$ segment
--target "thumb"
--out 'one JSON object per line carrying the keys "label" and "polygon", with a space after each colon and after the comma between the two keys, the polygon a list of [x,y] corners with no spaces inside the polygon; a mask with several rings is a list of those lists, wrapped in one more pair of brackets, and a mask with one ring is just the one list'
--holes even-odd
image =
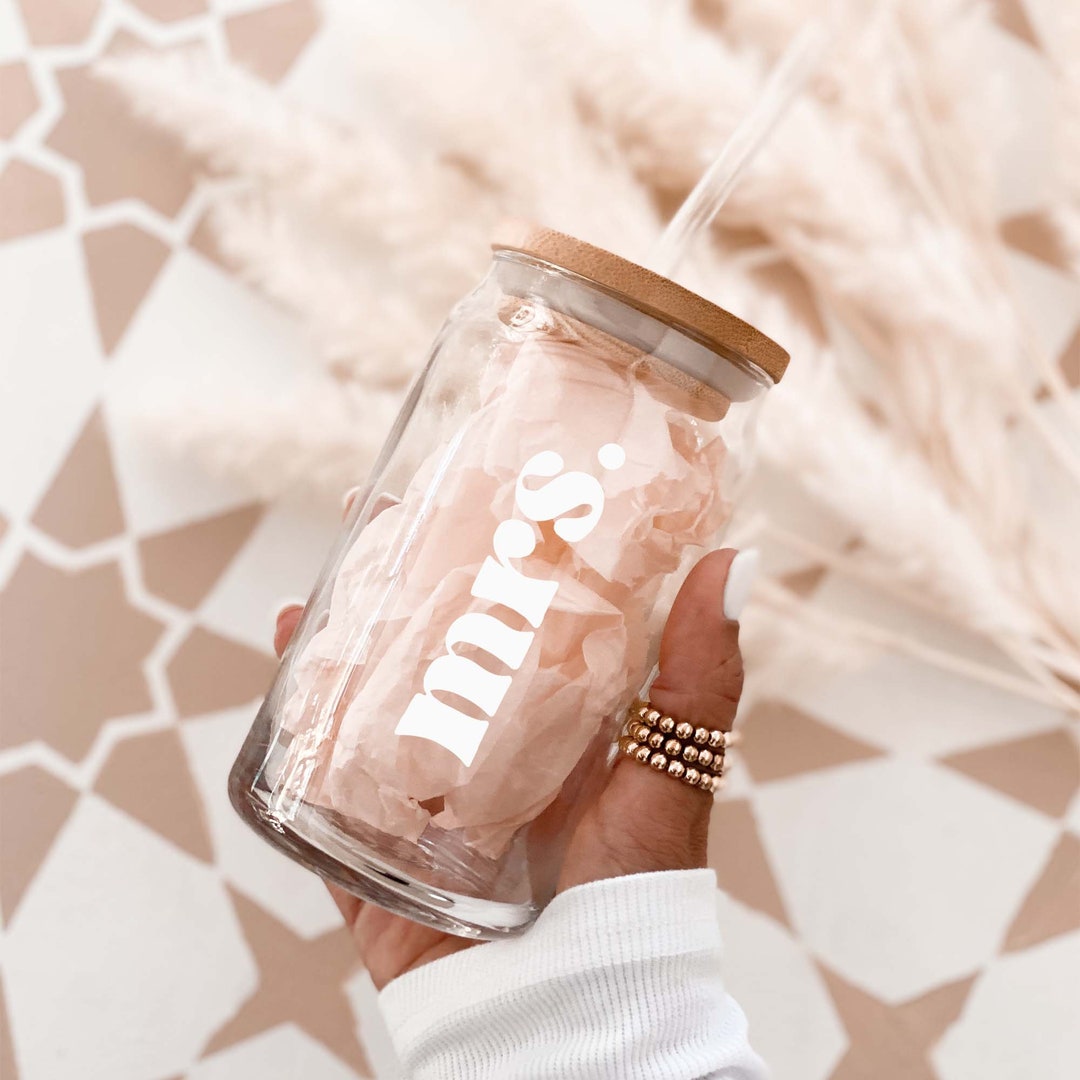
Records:
{"label": "thumb", "polygon": [[739,626],[737,619],[756,574],[758,555],[753,549],[741,553],[729,548],[705,555],[687,577],[674,602],[659,647],[659,672],[650,689],[650,699],[655,708],[694,725],[731,730],[743,685],[743,667],[738,641]]}
{"label": "thumb", "polygon": [[[757,552],[726,549],[707,554],[690,572],[675,599],[660,644],[659,673],[650,690],[650,699],[656,710],[697,726],[731,730],[743,683],[743,666],[738,644],[738,616],[757,567]],[[591,871],[580,865],[575,876],[580,881],[651,871],[700,868],[706,866],[708,829],[713,800],[708,794],[676,778],[620,755],[596,808],[600,844]]]}

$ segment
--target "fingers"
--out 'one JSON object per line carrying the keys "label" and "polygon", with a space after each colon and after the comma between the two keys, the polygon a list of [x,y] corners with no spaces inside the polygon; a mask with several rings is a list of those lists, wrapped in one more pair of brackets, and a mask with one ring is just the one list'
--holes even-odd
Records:
{"label": "fingers", "polygon": [[274,647],[276,655],[281,658],[298,625],[303,612],[303,604],[287,604],[277,614],[274,636]]}
{"label": "fingers", "polygon": [[346,925],[352,927],[364,903],[360,898],[354,896],[338,886],[328,882],[324,882]]}
{"label": "fingers", "polygon": [[[755,561],[756,555],[733,568],[738,553],[731,549],[714,552],[702,559],[688,576],[673,605],[662,637],[659,661],[660,672],[649,693],[656,709],[697,726],[731,729],[743,684],[743,666],[738,644],[738,623],[727,614],[738,614],[736,590],[748,592],[746,563]],[[620,840],[626,872],[705,867],[708,827],[713,800],[709,795],[675,778],[624,758],[618,761],[605,796],[626,809]],[[729,600],[725,612],[725,593]]]}
{"label": "fingers", "polygon": [[742,690],[743,668],[738,643],[739,624],[728,615],[738,616],[756,571],[757,552],[726,549],[710,553],[697,564],[688,576],[674,601],[660,644],[659,673],[650,690],[650,699],[657,709],[698,726],[730,728]]}

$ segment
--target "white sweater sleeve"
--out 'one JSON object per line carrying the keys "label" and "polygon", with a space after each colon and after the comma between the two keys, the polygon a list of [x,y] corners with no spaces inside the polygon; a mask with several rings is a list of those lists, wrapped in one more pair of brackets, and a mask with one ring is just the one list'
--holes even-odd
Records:
{"label": "white sweater sleeve", "polygon": [[529,1077],[667,1080],[709,1077],[724,1080],[763,1080],[768,1072],[748,1043],[746,1017],[724,989],[720,975],[721,939],[717,916],[715,871],[704,869],[636,874],[573,887],[555,898],[523,936],[479,945],[429,963],[388,983],[378,998],[406,1076],[418,1080],[506,1080]]}

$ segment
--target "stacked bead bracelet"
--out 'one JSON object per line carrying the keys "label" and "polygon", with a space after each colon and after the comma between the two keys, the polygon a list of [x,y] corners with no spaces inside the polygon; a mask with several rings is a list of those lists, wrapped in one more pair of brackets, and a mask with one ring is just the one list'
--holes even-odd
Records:
{"label": "stacked bead bracelet", "polygon": [[659,771],[664,771],[690,785],[712,794],[721,788],[727,749],[736,743],[735,733],[695,726],[660,713],[649,702],[638,699],[631,706],[618,745],[622,752]]}

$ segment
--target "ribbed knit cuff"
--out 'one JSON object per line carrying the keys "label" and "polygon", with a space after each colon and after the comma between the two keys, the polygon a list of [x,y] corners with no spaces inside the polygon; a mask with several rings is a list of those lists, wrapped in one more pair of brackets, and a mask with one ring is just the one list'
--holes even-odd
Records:
{"label": "ribbed knit cuff", "polygon": [[379,1005],[397,1045],[409,1045],[425,1031],[457,1013],[468,1011],[523,987],[601,967],[612,967],[621,963],[720,947],[720,932],[717,917],[717,878],[712,868],[681,871],[659,871],[606,879],[573,887],[555,897],[523,936],[482,944],[430,962],[389,982],[379,995]]}
{"label": "ribbed knit cuff", "polygon": [[396,1049],[411,1077],[507,1077],[530,1076],[647,1078],[720,1076],[750,1080],[766,1073],[747,1042],[745,1017],[723,988],[719,971],[721,937],[717,917],[717,884],[713,869],[634,874],[577,886],[557,896],[522,937],[482,944],[431,962],[388,983],[378,999]]}

